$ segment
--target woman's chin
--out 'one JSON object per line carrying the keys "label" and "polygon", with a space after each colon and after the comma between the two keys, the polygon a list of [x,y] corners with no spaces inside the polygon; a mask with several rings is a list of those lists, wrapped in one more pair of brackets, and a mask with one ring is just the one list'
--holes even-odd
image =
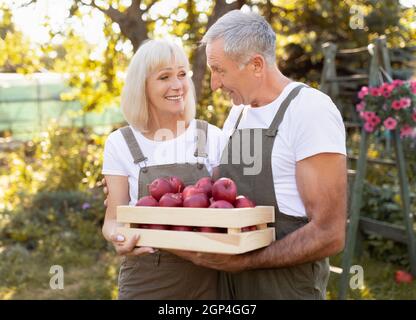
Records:
{"label": "woman's chin", "polygon": [[183,114],[184,112],[184,108],[182,105],[181,107],[173,108],[168,109],[167,112],[168,113],[172,115],[173,116],[178,116]]}

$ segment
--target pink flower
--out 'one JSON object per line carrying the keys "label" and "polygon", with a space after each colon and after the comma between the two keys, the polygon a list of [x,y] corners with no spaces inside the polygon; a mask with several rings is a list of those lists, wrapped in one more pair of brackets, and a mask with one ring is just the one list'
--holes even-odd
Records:
{"label": "pink flower", "polygon": [[382,95],[387,98],[388,97],[389,97],[391,93],[394,88],[394,86],[387,83],[385,83],[379,88],[381,89],[379,89]]}
{"label": "pink flower", "polygon": [[406,137],[412,136],[413,132],[413,128],[407,124],[403,126],[400,131],[400,136],[401,138]]}
{"label": "pink flower", "polygon": [[356,105],[356,111],[359,112],[364,110],[365,108],[365,102],[363,101],[359,103]]}
{"label": "pink flower", "polygon": [[416,123],[416,111],[414,111],[412,115],[413,122],[414,120]]}
{"label": "pink flower", "polygon": [[400,110],[402,106],[401,101],[402,100],[394,100],[392,103],[391,108],[392,106],[392,109],[396,110]]}
{"label": "pink flower", "polygon": [[373,88],[369,88],[369,94],[372,96],[377,97],[375,96],[379,96],[381,95],[381,91],[380,89],[376,87],[371,87]]}
{"label": "pink flower", "polygon": [[397,124],[397,120],[393,119],[395,118],[389,117],[383,122],[383,123],[386,129],[390,130],[394,130],[396,128]]}
{"label": "pink flower", "polygon": [[416,81],[412,81],[411,84],[411,92],[414,94],[416,94]]}
{"label": "pink flower", "polygon": [[362,114],[362,118],[366,121],[368,121],[373,118],[377,116],[376,115],[375,112],[371,111],[364,111]]}
{"label": "pink flower", "polygon": [[405,109],[406,108],[410,107],[411,103],[411,99],[409,98],[401,98],[400,100],[400,104],[401,108]]}
{"label": "pink flower", "polygon": [[375,117],[371,117],[367,122],[371,123],[374,126],[378,125],[381,121],[381,119],[376,115],[373,116]]}
{"label": "pink flower", "polygon": [[364,129],[365,131],[370,133],[374,131],[375,127],[370,122],[366,122],[364,125]]}
{"label": "pink flower", "polygon": [[364,86],[363,86],[358,94],[358,96],[361,100],[362,99],[367,95],[368,95],[368,87]]}
{"label": "pink flower", "polygon": [[397,80],[393,80],[392,83],[393,87],[395,88],[404,84],[404,81],[403,80],[395,79]]}

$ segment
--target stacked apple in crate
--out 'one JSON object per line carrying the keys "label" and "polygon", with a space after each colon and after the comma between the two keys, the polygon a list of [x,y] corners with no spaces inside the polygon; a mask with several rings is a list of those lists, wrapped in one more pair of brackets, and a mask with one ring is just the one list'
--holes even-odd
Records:
{"label": "stacked apple in crate", "polygon": [[140,198],[135,206],[118,206],[117,211],[117,221],[125,227],[118,227],[118,232],[129,238],[135,234],[141,234],[136,246],[147,246],[159,248],[230,254],[239,254],[260,248],[269,245],[275,238],[275,229],[267,227],[267,223],[274,222],[274,206],[256,206],[246,195],[238,195],[236,185],[232,179],[226,178],[221,178],[214,182],[208,177],[201,178],[195,185],[185,186],[182,180],[177,177],[167,177],[154,180],[148,187],[150,195]]}

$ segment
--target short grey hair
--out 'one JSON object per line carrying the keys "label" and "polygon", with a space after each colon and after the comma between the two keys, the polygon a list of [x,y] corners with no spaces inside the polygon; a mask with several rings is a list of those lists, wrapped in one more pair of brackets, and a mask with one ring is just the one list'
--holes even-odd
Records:
{"label": "short grey hair", "polygon": [[253,12],[243,12],[240,10],[232,10],[218,19],[207,31],[201,41],[202,46],[219,39],[224,39],[224,50],[225,54],[243,64],[248,62],[247,60],[254,54],[259,54],[264,57],[268,65],[274,65],[276,62],[276,34],[269,23],[261,16]]}

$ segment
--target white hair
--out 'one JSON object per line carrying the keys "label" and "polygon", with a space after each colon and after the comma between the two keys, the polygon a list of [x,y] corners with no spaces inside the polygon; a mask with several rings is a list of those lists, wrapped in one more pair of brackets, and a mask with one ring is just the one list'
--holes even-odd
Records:
{"label": "white hair", "polygon": [[223,39],[224,43],[224,50],[225,54],[241,63],[246,63],[249,58],[254,54],[259,54],[263,56],[269,66],[276,64],[276,35],[270,24],[261,16],[253,12],[244,12],[240,10],[232,10],[217,20],[207,31],[202,39],[201,44],[205,45],[218,39]]}
{"label": "white hair", "polygon": [[142,132],[147,132],[150,116],[146,91],[146,81],[148,76],[156,70],[170,65],[174,60],[184,66],[187,72],[187,77],[189,84],[189,89],[185,99],[185,105],[183,117],[185,122],[188,122],[195,117],[195,93],[193,83],[189,76],[189,61],[182,47],[168,40],[147,40],[142,44],[134,55],[128,67],[125,82],[121,96],[121,109],[125,119],[135,129]]}

